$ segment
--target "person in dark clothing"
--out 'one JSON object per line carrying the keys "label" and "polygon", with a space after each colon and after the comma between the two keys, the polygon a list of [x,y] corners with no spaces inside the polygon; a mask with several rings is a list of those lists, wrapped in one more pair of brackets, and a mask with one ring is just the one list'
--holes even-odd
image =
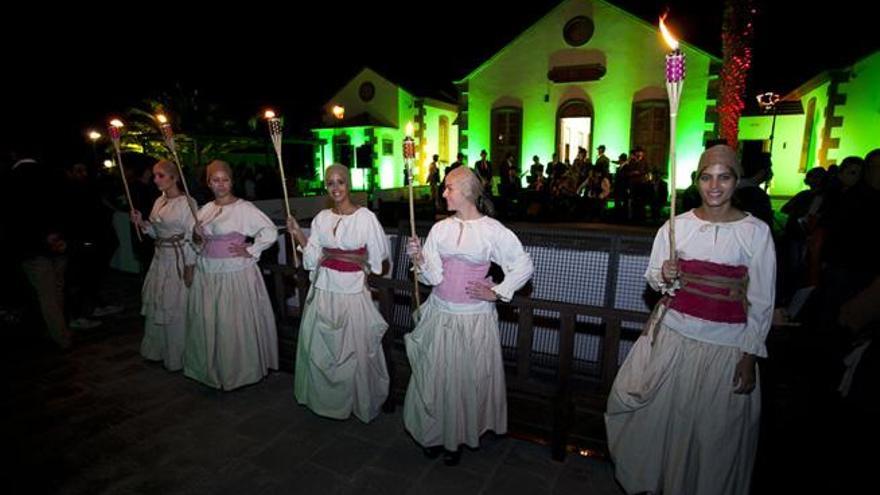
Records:
{"label": "person in dark clothing", "polygon": [[491,195],[492,185],[492,163],[487,158],[487,154],[486,150],[482,150],[480,154],[481,159],[474,164],[474,169],[483,186],[483,188],[486,193]]}
{"label": "person in dark clothing", "polygon": [[3,208],[6,219],[6,230],[15,237],[10,250],[22,272],[35,298],[49,337],[61,348],[68,348],[71,344],[71,336],[66,317],[64,292],[67,263],[67,247],[59,215],[64,208],[61,177],[56,172],[35,159],[26,151],[12,153],[12,164],[4,197],[8,203]]}
{"label": "person in dark clothing", "polygon": [[[153,184],[152,165],[158,160],[138,160],[137,165],[130,168],[134,171],[129,179],[129,185],[134,209],[141,213],[142,218],[149,218],[154,203],[160,194]],[[154,246],[152,239],[147,236],[142,236],[141,240],[137,239],[132,228],[131,236],[134,253],[139,262],[141,275],[145,277],[153,256]]]}
{"label": "person in dark clothing", "polygon": [[605,155],[606,147],[603,145],[599,145],[597,148],[597,156],[595,161],[594,166],[598,168],[606,171],[610,170],[610,159]]}
{"label": "person in dark clothing", "polygon": [[761,186],[772,178],[772,163],[769,153],[764,152],[751,156],[745,156],[742,161],[744,176],[738,183],[733,200],[736,207],[751,214],[766,223],[773,231],[774,219],[770,198]]}
{"label": "person in dark clothing", "polygon": [[71,319],[69,325],[73,328],[88,328],[96,326],[101,322],[88,319],[122,312],[122,307],[105,304],[100,295],[101,284],[109,269],[109,264],[118,243],[112,224],[113,211],[103,200],[101,194],[86,165],[79,163],[75,163],[65,168],[64,207],[61,214],[67,239],[70,262],[68,278],[68,306]]}
{"label": "person in dark clothing", "polygon": [[432,202],[435,208],[439,208],[440,196],[440,179],[439,156],[438,154],[433,154],[432,161],[429,165],[427,178],[427,182],[430,187]]}
{"label": "person in dark clothing", "polygon": [[696,171],[691,173],[691,184],[682,192],[682,204],[681,213],[689,211],[700,206],[702,200],[699,194],[699,190],[696,181]]}
{"label": "person in dark clothing", "polygon": [[644,149],[640,147],[636,147],[633,151],[630,161],[623,167],[619,173],[624,173],[626,180],[626,185],[629,191],[629,197],[630,205],[628,218],[636,222],[643,222],[645,219],[645,208],[651,203],[653,196],[653,188],[650,178],[650,170],[645,158],[645,153]]}

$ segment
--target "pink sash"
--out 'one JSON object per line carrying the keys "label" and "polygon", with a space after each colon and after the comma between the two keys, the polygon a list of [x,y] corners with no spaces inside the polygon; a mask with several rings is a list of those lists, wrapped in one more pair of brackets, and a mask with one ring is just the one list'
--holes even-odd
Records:
{"label": "pink sash", "polygon": [[701,260],[680,260],[681,287],[669,303],[669,307],[684,314],[710,321],[726,323],[747,323],[747,303],[748,268],[741,265],[737,266],[720,264]]}
{"label": "pink sash", "polygon": [[433,293],[445,301],[453,303],[472,303],[480,301],[469,296],[465,291],[470,281],[483,281],[491,283],[491,279],[486,276],[490,266],[490,262],[480,263],[471,263],[455,257],[443,257],[442,261],[443,265],[443,281],[433,289]]}
{"label": "pink sash", "polygon": [[240,256],[230,252],[230,246],[244,244],[247,236],[237,232],[232,232],[226,234],[205,236],[205,244],[201,254],[208,258],[232,258]]}
{"label": "pink sash", "polygon": [[360,248],[352,250],[347,250],[332,248],[323,248],[323,256],[319,265],[340,272],[352,272],[365,271],[367,259],[367,250],[365,246]]}

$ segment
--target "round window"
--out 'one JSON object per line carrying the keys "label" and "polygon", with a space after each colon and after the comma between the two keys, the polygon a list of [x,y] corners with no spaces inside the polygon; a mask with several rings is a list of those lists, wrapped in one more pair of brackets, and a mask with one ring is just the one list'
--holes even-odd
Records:
{"label": "round window", "polygon": [[577,47],[586,44],[591,38],[594,32],[594,25],[592,20],[585,16],[578,16],[568,21],[565,25],[563,31],[564,39],[569,45]]}
{"label": "round window", "polygon": [[370,82],[365,82],[360,85],[359,90],[359,96],[362,101],[367,102],[371,101],[375,95],[375,86]]}

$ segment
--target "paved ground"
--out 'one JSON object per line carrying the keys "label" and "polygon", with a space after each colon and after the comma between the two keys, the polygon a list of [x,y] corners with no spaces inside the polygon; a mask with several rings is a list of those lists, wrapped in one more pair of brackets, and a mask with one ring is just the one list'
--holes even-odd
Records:
{"label": "paved ground", "polygon": [[[404,432],[400,413],[384,414],[368,426],[354,420],[340,422],[320,418],[294,403],[292,374],[276,372],[259,384],[229,393],[217,392],[141,359],[138,350],[143,326],[137,313],[138,279],[114,274],[108,300],[124,302],[127,311],[105,319],[104,327],[77,335],[75,346],[67,352],[56,351],[24,326],[0,324],[2,379],[0,430],[5,455],[0,467],[0,485],[7,494],[80,493],[182,493],[293,494],[380,493],[384,495],[438,493],[567,494],[619,494],[610,465],[605,460],[569,455],[564,463],[552,461],[547,447],[508,437],[485,438],[479,451],[465,451],[460,467],[448,468],[439,460],[428,460]],[[834,392],[839,376],[837,361],[825,357],[834,337],[798,329],[779,333],[774,329],[769,343],[771,359],[762,362],[763,421],[752,493],[860,493],[873,484],[877,456],[872,453],[880,442],[876,409],[843,404]]]}
{"label": "paved ground", "polygon": [[276,372],[259,384],[228,393],[217,392],[155,364],[144,362],[138,352],[142,324],[129,298],[126,313],[105,319],[105,327],[80,335],[71,351],[53,351],[50,344],[20,332],[6,335],[2,430],[6,452],[16,454],[2,466],[4,493],[135,493],[334,494],[341,493],[422,494],[441,493],[568,494],[619,494],[608,462],[570,454],[564,463],[554,462],[547,447],[507,437],[485,437],[479,451],[465,451],[460,467],[446,467],[441,460],[428,460],[403,430],[400,413],[384,414],[368,426],[356,420],[336,421],[319,418],[293,401],[293,375]]}

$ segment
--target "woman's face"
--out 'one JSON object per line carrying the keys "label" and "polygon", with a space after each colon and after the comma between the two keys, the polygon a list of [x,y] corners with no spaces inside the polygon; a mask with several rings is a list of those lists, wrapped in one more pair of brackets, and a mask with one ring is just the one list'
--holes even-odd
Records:
{"label": "woman's face", "polygon": [[336,171],[333,171],[325,177],[325,185],[329,195],[335,204],[339,204],[349,199],[349,187],[344,174]]}
{"label": "woman's face", "polygon": [[732,197],[734,192],[737,180],[735,175],[730,168],[720,164],[707,166],[697,178],[700,195],[704,206],[711,207],[719,207],[730,203]]}
{"label": "woman's face", "polygon": [[446,200],[449,211],[458,211],[465,205],[472,202],[469,198],[466,197],[464,175],[456,174],[450,176],[446,182],[446,187],[443,196]]}
{"label": "woman's face", "polygon": [[225,170],[219,169],[211,174],[208,179],[208,185],[214,195],[217,199],[228,197],[232,194],[232,179]]}
{"label": "woman's face", "polygon": [[168,172],[166,168],[156,164],[153,168],[153,182],[160,191],[164,193],[175,186],[176,177]]}

